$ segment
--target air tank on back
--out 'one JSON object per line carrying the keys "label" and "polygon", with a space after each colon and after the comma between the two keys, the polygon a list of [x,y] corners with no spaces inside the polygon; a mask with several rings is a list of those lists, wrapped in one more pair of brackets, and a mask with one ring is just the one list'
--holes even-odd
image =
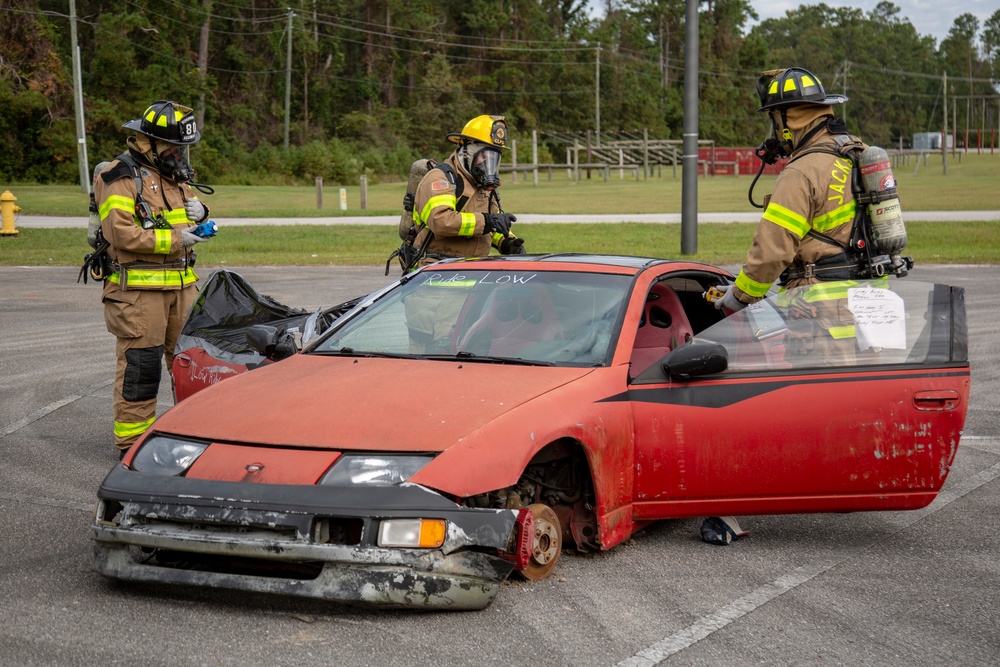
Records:
{"label": "air tank on back", "polygon": [[889,157],[885,150],[877,146],[870,146],[861,153],[859,164],[864,187],[871,200],[867,207],[872,225],[875,246],[880,254],[890,255],[892,267],[896,269],[906,264],[900,255],[907,245],[908,239]]}

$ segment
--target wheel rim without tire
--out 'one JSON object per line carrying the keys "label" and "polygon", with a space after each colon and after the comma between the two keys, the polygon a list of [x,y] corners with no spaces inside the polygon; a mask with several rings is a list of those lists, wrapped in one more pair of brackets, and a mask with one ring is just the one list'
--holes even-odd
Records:
{"label": "wheel rim without tire", "polygon": [[544,578],[552,572],[561,554],[562,540],[562,534],[560,522],[557,515],[549,506],[542,504],[532,504],[528,508],[533,514],[535,531],[532,543],[532,553],[527,567],[522,571],[522,575],[529,580],[539,580]]}

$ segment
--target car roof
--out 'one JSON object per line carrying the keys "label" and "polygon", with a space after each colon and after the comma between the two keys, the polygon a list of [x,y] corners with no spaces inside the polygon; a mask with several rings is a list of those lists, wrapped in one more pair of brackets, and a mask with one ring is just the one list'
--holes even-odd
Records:
{"label": "car roof", "polygon": [[632,269],[637,273],[654,266],[668,264],[700,265],[717,271],[717,268],[688,260],[675,260],[638,256],[567,253],[536,255],[493,256],[481,258],[460,258],[438,262],[437,266],[448,263],[461,262],[465,263],[470,262],[478,264],[531,262],[554,263],[570,263],[580,265],[587,265],[595,268],[610,267]]}

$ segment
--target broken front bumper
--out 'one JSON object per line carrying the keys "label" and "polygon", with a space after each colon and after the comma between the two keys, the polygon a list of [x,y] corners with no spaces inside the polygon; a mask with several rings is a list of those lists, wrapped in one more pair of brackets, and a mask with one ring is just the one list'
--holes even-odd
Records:
{"label": "broken front bumper", "polygon": [[[411,484],[393,487],[355,488],[221,482],[140,474],[118,464],[108,475],[98,493],[99,501],[92,535],[95,541],[95,565],[101,574],[118,579],[193,585],[326,599],[339,602],[415,608],[482,609],[490,604],[513,567],[508,554],[516,544],[518,511],[463,508],[427,488]],[[383,548],[376,544],[379,522],[388,519],[434,518],[448,521],[444,544],[436,549]]]}

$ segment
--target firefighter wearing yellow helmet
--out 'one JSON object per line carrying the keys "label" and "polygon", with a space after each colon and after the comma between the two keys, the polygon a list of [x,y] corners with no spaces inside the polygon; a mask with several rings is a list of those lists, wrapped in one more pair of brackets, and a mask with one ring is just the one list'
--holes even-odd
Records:
{"label": "firefighter wearing yellow helmet", "polygon": [[460,132],[447,134],[447,140],[458,145],[449,157],[427,173],[418,185],[414,198],[413,219],[418,231],[413,246],[424,254],[424,263],[446,257],[476,257],[489,255],[492,246],[502,254],[524,254],[523,241],[510,233],[510,225],[517,218],[501,210],[497,189],[500,185],[499,167],[503,150],[507,148],[507,128],[503,116],[481,115],[469,121]]}
{"label": "firefighter wearing yellow helmet", "polygon": [[[428,171],[416,188],[412,213],[416,234],[412,244],[421,265],[444,258],[488,256],[493,247],[502,255],[525,254],[524,240],[511,233],[511,224],[517,217],[502,211],[497,190],[500,186],[499,169],[503,150],[507,148],[507,126],[503,116],[481,115],[469,121],[460,132],[450,133],[445,137],[457,146],[449,157]],[[441,329],[455,319],[446,311],[461,304],[448,298],[447,290],[442,289],[440,294],[434,295],[435,304],[407,302],[408,325],[410,330],[411,348],[415,352],[429,352],[447,344],[446,337],[451,332]]]}
{"label": "firefighter wearing yellow helmet", "polygon": [[109,274],[104,276],[103,301],[107,330],[117,337],[117,364],[113,394],[114,442],[121,455],[150,428],[155,418],[163,360],[170,371],[174,349],[187,312],[198,293],[193,246],[207,239],[193,233],[196,224],[207,220],[209,212],[190,187],[194,173],[187,158],[187,148],[201,140],[192,108],[163,99],[150,105],[141,116],[122,125],[136,134],[127,139],[127,150],[94,176],[94,196],[101,223],[101,234],[108,244]]}

